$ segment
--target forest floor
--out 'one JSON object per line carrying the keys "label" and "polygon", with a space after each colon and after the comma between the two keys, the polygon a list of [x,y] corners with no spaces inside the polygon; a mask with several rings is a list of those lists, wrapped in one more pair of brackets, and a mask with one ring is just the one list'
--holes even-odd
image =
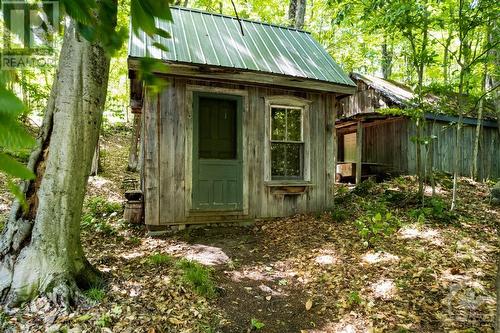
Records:
{"label": "forest floor", "polygon": [[[87,301],[68,312],[52,306],[46,299],[40,298],[11,313],[0,315],[1,327],[7,332],[213,332],[237,333],[242,332],[310,333],[329,332],[492,332],[495,304],[495,279],[500,209],[489,204],[489,184],[460,179],[458,210],[449,214],[451,180],[440,176],[435,199],[427,198],[424,208],[415,194],[417,183],[410,177],[402,177],[378,184],[368,182],[352,191],[340,187],[332,210],[316,215],[303,215],[260,221],[249,227],[187,229],[172,235],[152,237],[141,227],[127,225],[122,218],[123,191],[136,185],[137,174],[125,172],[129,139],[123,132],[102,137],[102,174],[90,179],[82,223],[82,238],[89,261],[107,275],[106,283],[86,291]],[[11,199],[3,184],[0,188],[0,219],[5,218]]]}

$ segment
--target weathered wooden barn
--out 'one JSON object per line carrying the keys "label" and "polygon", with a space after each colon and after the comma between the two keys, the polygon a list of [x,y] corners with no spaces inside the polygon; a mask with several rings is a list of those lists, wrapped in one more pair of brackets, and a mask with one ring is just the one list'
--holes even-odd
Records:
{"label": "weathered wooden barn", "polygon": [[[332,187],[335,177],[335,160],[334,135],[336,108],[339,99],[355,92],[355,85],[323,48],[309,33],[289,28],[188,9],[173,7],[173,23],[159,22],[160,27],[168,31],[172,37],[168,39],[160,38],[156,41],[167,47],[168,53],[154,47],[154,41],[146,36],[137,37],[132,34],[129,50],[129,66],[131,82],[131,104],[135,112],[141,114],[143,155],[141,168],[142,188],[144,193],[145,223],[152,229],[175,225],[246,221],[258,218],[285,216],[299,212],[312,212],[324,209],[331,203]],[[138,80],[139,61],[147,56],[168,65],[168,70],[156,73],[168,81],[168,86],[159,93],[145,87]]]}
{"label": "weathered wooden barn", "polygon": [[[337,167],[338,177],[348,181],[360,180],[370,176],[388,174],[416,174],[416,145],[413,139],[416,135],[415,123],[407,116],[392,116],[382,111],[388,108],[405,109],[415,96],[411,89],[398,83],[367,75],[352,74],[351,78],[357,83],[357,92],[353,95],[341,99],[340,112],[336,121],[338,152],[338,163]],[[426,161],[422,167],[429,169],[431,160],[433,170],[452,174],[454,166],[454,151],[456,136],[456,125],[459,117],[435,113],[425,115],[426,121],[423,136],[429,137],[434,136],[431,149],[423,149],[422,161]],[[497,120],[491,117],[485,116],[482,123],[478,154],[478,177],[483,179],[500,177],[500,140]],[[470,176],[475,143],[475,137],[478,120],[472,117],[464,117],[459,160],[460,175]],[[437,102],[437,97],[427,96],[429,103]]]}

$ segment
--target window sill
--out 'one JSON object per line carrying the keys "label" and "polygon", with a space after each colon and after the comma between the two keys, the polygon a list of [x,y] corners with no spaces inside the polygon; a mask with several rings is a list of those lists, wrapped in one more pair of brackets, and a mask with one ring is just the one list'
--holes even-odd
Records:
{"label": "window sill", "polygon": [[275,195],[300,195],[305,193],[314,185],[310,182],[304,181],[282,180],[278,180],[274,181],[269,181],[264,184],[270,188],[271,193]]}
{"label": "window sill", "polygon": [[288,186],[292,186],[290,187],[297,186],[313,186],[313,185],[310,181],[298,180],[273,180],[271,181],[267,181],[266,180],[265,185],[269,187]]}

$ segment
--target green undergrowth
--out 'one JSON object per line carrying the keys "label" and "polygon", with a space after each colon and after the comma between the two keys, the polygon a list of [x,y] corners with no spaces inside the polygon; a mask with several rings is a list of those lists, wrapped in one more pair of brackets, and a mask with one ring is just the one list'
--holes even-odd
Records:
{"label": "green undergrowth", "polygon": [[101,302],[106,296],[106,291],[103,287],[95,286],[96,287],[92,287],[84,292],[85,296],[91,300],[97,302]]}
{"label": "green undergrowth", "polygon": [[171,256],[166,254],[158,253],[154,253],[148,257],[148,264],[154,266],[160,266],[169,265],[173,262],[174,258]]}
{"label": "green undergrowth", "polygon": [[213,279],[213,270],[198,263],[190,260],[182,259],[176,263],[176,267],[182,271],[182,281],[192,287],[198,294],[207,298],[212,298],[216,296],[216,287],[215,283]]}
{"label": "green undergrowth", "polygon": [[180,259],[174,257],[168,254],[156,252],[150,255],[146,259],[146,264],[157,269],[167,268],[176,270],[180,275],[179,282],[191,289],[201,296],[208,298],[214,298],[217,294],[217,289],[214,280],[214,273],[212,269],[192,260]]}
{"label": "green undergrowth", "polygon": [[114,222],[118,221],[122,215],[123,209],[121,203],[110,201],[103,197],[99,196],[95,196],[86,198],[83,208],[83,212],[81,226],[83,230],[95,231],[110,236],[116,235],[118,232]]}
{"label": "green undergrowth", "polygon": [[[441,196],[426,196],[422,205],[422,198],[416,192],[417,185],[414,179],[410,177],[399,177],[383,183],[377,183],[369,179],[356,186],[352,191],[345,186],[337,186],[334,201],[331,209],[327,211],[327,215],[332,223],[352,223],[356,228],[361,241],[365,247],[375,247],[383,245],[384,241],[391,238],[405,223],[447,224],[452,223],[458,219],[458,214],[450,211],[450,204],[448,199]],[[440,185],[444,188],[450,179],[440,174],[438,180]]]}

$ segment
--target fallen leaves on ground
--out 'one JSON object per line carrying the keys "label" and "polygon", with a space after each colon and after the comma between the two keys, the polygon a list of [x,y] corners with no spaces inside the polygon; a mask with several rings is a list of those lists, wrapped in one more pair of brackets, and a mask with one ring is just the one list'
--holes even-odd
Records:
{"label": "fallen leaves on ground", "polygon": [[[123,225],[120,216],[106,217],[116,232],[108,233],[85,230],[82,236],[85,249],[90,262],[108,275],[104,298],[98,302],[87,301],[69,312],[54,308],[47,299],[40,298],[2,319],[14,331],[35,332],[68,330],[72,332],[224,332],[231,333],[248,332],[256,322],[264,324],[257,331],[283,333],[293,332],[316,333],[339,332],[426,332],[474,330],[484,332],[492,332],[495,303],[495,259],[498,252],[497,230],[500,219],[500,210],[490,205],[487,185],[462,179],[460,183],[458,211],[446,223],[429,217],[416,219],[419,205],[412,194],[417,190],[414,178],[404,177],[376,185],[361,195],[347,195],[345,202],[337,202],[335,207],[344,211],[346,218],[336,220],[332,212],[258,221],[251,227],[189,229],[173,236],[149,237],[143,229]],[[365,246],[354,224],[355,220],[366,213],[367,202],[376,205],[383,200],[402,223],[396,234],[382,238],[369,247]],[[184,282],[181,270],[174,263],[183,258],[188,258],[212,267],[217,290],[216,298],[206,299]],[[109,170],[99,177],[92,179],[88,195],[107,196],[111,201],[122,195],[124,176],[107,177]],[[126,153],[119,153],[120,159],[116,164],[111,161],[112,152],[108,151],[106,165],[115,165],[114,175],[125,166]],[[450,188],[438,187],[438,196],[448,205],[450,198]],[[154,264],[150,257],[158,254],[171,255],[173,262],[166,260]],[[126,149],[126,139],[121,146],[109,144],[110,149]]]}

